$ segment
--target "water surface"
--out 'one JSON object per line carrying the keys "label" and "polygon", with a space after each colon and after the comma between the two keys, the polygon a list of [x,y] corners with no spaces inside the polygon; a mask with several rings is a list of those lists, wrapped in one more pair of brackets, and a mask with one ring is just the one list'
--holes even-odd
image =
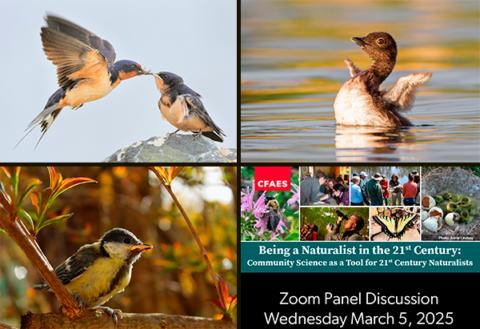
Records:
{"label": "water surface", "polygon": [[[409,161],[480,162],[480,135],[479,4],[473,1],[442,1],[433,6],[427,6],[432,1],[414,2],[377,2],[365,1],[326,3],[275,1],[242,1],[242,104],[241,108],[242,130],[242,161],[339,161],[343,162],[362,161]],[[399,50],[396,67],[388,79],[383,83],[382,88],[390,89],[399,77],[415,72],[434,72],[431,80],[420,88],[414,107],[407,115],[415,126],[406,128],[354,127],[336,125],[333,106],[337,91],[350,76],[343,59],[347,57],[364,70],[370,65],[369,57],[348,39],[354,36],[363,36],[374,31],[387,31],[395,37]]]}

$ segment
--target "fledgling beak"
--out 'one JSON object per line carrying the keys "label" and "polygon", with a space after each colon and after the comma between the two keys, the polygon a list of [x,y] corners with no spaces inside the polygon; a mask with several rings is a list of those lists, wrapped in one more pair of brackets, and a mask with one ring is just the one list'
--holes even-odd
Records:
{"label": "fledgling beak", "polygon": [[352,37],[351,40],[353,42],[359,46],[362,47],[364,47],[366,44],[363,40],[362,38],[354,37]]}
{"label": "fledgling beak", "polygon": [[134,245],[131,249],[131,251],[135,252],[136,251],[142,252],[148,250],[153,249],[153,246],[148,244],[142,243],[142,244],[135,246]]}

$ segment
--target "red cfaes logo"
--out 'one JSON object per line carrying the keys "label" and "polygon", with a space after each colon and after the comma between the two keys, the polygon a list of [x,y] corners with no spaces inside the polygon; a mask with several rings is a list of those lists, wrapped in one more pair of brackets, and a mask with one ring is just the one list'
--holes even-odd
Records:
{"label": "red cfaes logo", "polygon": [[291,167],[255,167],[255,190],[262,191],[291,191]]}

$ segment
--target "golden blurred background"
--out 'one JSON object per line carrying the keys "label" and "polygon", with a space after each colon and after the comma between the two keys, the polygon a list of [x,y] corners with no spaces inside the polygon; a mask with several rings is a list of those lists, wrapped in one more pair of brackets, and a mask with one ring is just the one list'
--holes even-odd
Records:
{"label": "golden blurred background", "polygon": [[[84,244],[96,242],[108,230],[119,227],[129,230],[144,242],[153,245],[154,249],[146,253],[134,265],[131,282],[124,292],[116,295],[104,305],[130,313],[158,313],[212,317],[221,317],[217,308],[203,299],[218,297],[199,249],[179,210],[156,176],[145,167],[70,167],[54,167],[64,177],[88,177],[99,182],[74,187],[56,198],[49,217],[69,212],[75,213],[71,218],[43,228],[37,236],[37,242],[54,268],[74,253]],[[215,270],[227,283],[230,296],[237,293],[237,237],[236,233],[237,171],[236,167],[186,167],[172,183],[172,188],[200,236]],[[53,293],[33,290],[30,285],[43,280],[21,249],[4,233],[0,231],[0,321],[13,326],[19,326],[20,315],[28,311],[35,313],[58,312],[60,304]],[[20,173],[20,189],[30,178],[39,178],[43,183],[35,189],[43,189],[49,186],[49,176],[47,167],[23,167]],[[0,180],[8,193],[11,183],[4,172],[0,170]],[[23,207],[28,211],[32,209],[30,196]]]}

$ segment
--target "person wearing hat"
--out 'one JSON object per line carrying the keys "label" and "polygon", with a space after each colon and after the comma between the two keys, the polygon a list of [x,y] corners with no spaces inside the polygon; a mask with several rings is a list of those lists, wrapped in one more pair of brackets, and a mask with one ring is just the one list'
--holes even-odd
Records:
{"label": "person wearing hat", "polygon": [[404,200],[404,205],[407,206],[413,206],[415,203],[415,198],[417,193],[418,187],[416,183],[414,181],[414,175],[410,172],[408,176],[409,181],[403,185],[402,196],[403,194]]}
{"label": "person wearing hat", "polygon": [[369,198],[372,206],[379,206],[383,205],[383,196],[382,189],[379,183],[380,179],[381,181],[383,176],[378,173],[376,173],[365,185],[365,190],[367,198]]}
{"label": "person wearing hat", "polygon": [[370,205],[370,201],[367,196],[366,193],[366,187],[365,189],[366,182],[366,178],[367,174],[363,171],[359,173],[360,178],[360,182],[359,185],[361,189],[363,198],[363,201],[365,205]]}
{"label": "person wearing hat", "polygon": [[385,202],[386,207],[388,204],[389,193],[388,188],[389,184],[388,180],[387,180],[385,175],[382,175],[382,179],[379,183],[382,189],[383,195]]}
{"label": "person wearing hat", "polygon": [[352,206],[359,205],[363,205],[363,198],[361,189],[359,185],[360,183],[360,178],[359,176],[354,174],[352,178],[352,183],[350,188],[351,192],[351,204]]}

